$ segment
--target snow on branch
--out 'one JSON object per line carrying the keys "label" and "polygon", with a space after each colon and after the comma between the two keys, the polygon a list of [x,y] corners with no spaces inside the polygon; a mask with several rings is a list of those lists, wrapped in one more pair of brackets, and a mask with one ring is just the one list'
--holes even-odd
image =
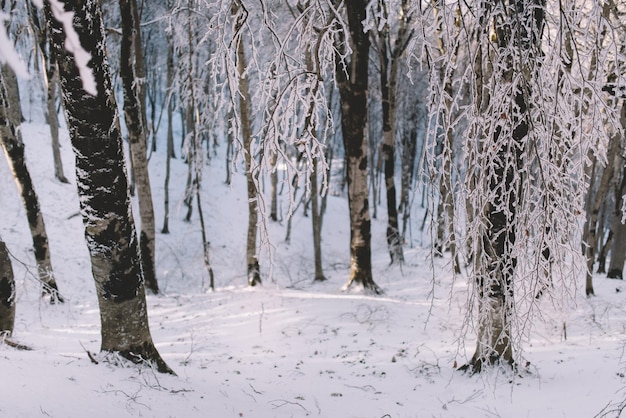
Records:
{"label": "snow on branch", "polygon": [[62,2],[58,0],[48,0],[54,17],[63,25],[66,37],[65,42],[65,49],[74,55],[74,60],[77,67],[81,78],[84,90],[93,96],[97,96],[97,86],[94,75],[88,64],[91,59],[91,54],[81,46],[79,37],[72,24],[74,12],[65,10]]}

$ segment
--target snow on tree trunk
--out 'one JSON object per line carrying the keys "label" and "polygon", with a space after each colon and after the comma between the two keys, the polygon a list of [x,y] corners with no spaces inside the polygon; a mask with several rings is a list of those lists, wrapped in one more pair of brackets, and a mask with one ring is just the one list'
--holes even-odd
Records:
{"label": "snow on tree trunk", "polygon": [[[63,94],[70,135],[76,159],[76,174],[79,199],[100,309],[102,342],[101,349],[103,353],[114,352],[136,363],[146,362],[155,363],[159,371],[173,373],[157,352],[150,334],[143,278],[136,234],[131,210],[118,115],[105,53],[104,30],[99,2],[95,0],[80,2],[49,0],[45,2],[47,22],[51,30],[53,50],[57,53]],[[79,38],[81,47],[90,55],[88,67],[82,69],[75,56],[64,48],[68,28],[54,17],[52,8],[60,5],[73,15],[73,26]],[[96,91],[95,96],[85,91],[81,76],[88,71],[93,75]]]}
{"label": "snow on tree trunk", "polygon": [[13,331],[15,316],[15,289],[14,276],[10,259],[5,242],[0,241],[0,337],[10,337]]}
{"label": "snow on tree trunk", "polygon": [[38,198],[36,193],[26,164],[24,147],[19,126],[20,122],[17,118],[21,117],[21,112],[9,110],[20,108],[19,97],[17,87],[17,80],[14,73],[8,66],[3,66],[0,75],[0,141],[9,166],[21,195],[26,212],[33,243],[34,253],[37,266],[37,273],[43,287],[43,294],[50,295],[50,303],[63,302],[63,299],[59,293],[52,267],[48,240],[44,220],[41,212]]}
{"label": "snow on tree trunk", "polygon": [[350,44],[352,55],[346,69],[338,64],[337,77],[340,93],[342,114],[341,119],[347,172],[348,198],[350,221],[350,277],[344,288],[346,289],[355,284],[375,293],[382,293],[373,278],[371,260],[371,223],[368,190],[368,166],[367,145],[365,138],[367,115],[368,63],[370,44],[368,34],[364,32],[363,22],[366,16],[367,0],[349,1],[345,5],[347,10]]}
{"label": "snow on tree trunk", "polygon": [[[530,112],[527,102],[531,96],[530,85],[537,67],[533,67],[541,37],[543,22],[543,8],[528,0],[518,0],[494,12],[491,44],[480,51],[487,54],[478,65],[488,66],[478,73],[484,78],[478,80],[478,90],[488,85],[492,88],[483,98],[487,101],[476,107],[484,121],[484,129],[481,134],[484,147],[478,157],[480,166],[485,169],[476,185],[480,188],[483,201],[476,218],[480,225],[480,238],[474,242],[474,290],[478,305],[477,344],[475,352],[470,361],[464,368],[478,373],[487,365],[503,364],[514,365],[513,340],[513,321],[515,313],[514,280],[518,259],[516,244],[520,240],[519,221],[522,193],[524,156],[523,152],[528,141]],[[487,34],[482,32],[478,36],[483,38]],[[478,54],[476,60],[482,59]]]}
{"label": "snow on tree trunk", "polygon": [[139,205],[140,223],[140,237],[139,241],[144,278],[146,287],[154,293],[159,293],[155,264],[155,224],[153,204],[148,168],[145,127],[142,123],[141,103],[137,89],[138,82],[132,53],[137,49],[132,46],[139,38],[135,31],[135,25],[133,19],[133,6],[134,0],[119,0],[122,25],[120,71],[124,92],[124,119],[128,131],[133,169]]}

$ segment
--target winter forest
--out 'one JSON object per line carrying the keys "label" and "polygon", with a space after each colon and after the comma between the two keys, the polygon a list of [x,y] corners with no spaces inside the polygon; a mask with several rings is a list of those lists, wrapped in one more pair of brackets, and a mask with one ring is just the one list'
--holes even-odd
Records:
{"label": "winter forest", "polygon": [[0,416],[264,417],[285,416],[363,417],[619,417],[626,409],[626,310],[623,279],[626,250],[626,5],[625,0],[473,0],[469,1],[415,0],[0,0],[0,143],[6,160],[0,161]]}

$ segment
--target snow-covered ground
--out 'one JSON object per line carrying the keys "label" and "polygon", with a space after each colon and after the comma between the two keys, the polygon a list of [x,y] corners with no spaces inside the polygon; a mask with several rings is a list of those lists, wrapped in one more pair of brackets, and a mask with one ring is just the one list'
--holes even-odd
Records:
{"label": "snow-covered ground", "polygon": [[[567,311],[554,308],[548,301],[542,302],[543,320],[534,326],[532,336],[525,344],[525,362],[517,375],[496,370],[479,376],[469,376],[454,370],[471,356],[474,346],[471,335],[464,341],[459,333],[465,317],[467,286],[462,276],[454,284],[445,260],[435,260],[436,272],[432,273],[427,234],[418,232],[423,214],[416,203],[411,244],[405,248],[406,265],[389,269],[384,236],[385,221],[383,206],[373,224],[374,278],[386,293],[380,297],[340,291],[348,276],[348,206],[343,196],[330,196],[323,231],[324,259],[327,282],[314,285],[310,218],[299,212],[294,216],[291,243],[284,243],[285,223],[269,226],[275,253],[272,265],[263,252],[264,286],[248,289],[245,277],[246,194],[243,172],[235,173],[231,187],[224,184],[226,175],[222,158],[213,158],[204,174],[203,201],[217,286],[215,292],[207,292],[208,281],[202,258],[201,236],[196,212],[191,223],[182,222],[186,210],[182,203],[186,167],[179,158],[172,161],[170,234],[157,236],[157,268],[162,294],[148,297],[152,334],[161,354],[178,376],[163,375],[135,366],[117,367],[108,362],[91,363],[86,351],[99,352],[99,314],[73,179],[73,157],[65,130],[62,137],[65,171],[73,183],[65,186],[54,179],[47,125],[27,123],[22,127],[29,165],[47,225],[57,282],[67,304],[51,306],[40,300],[25,213],[4,158],[0,159],[0,234],[12,253],[17,286],[17,315],[14,339],[33,348],[23,352],[0,344],[0,416],[7,417],[395,417],[593,417],[618,407],[626,398],[623,351],[626,338],[626,287],[622,282],[595,277],[596,297],[588,299],[579,291],[577,305]],[[163,222],[164,145],[150,160],[158,229]],[[567,324],[567,340],[563,334],[563,323]]]}

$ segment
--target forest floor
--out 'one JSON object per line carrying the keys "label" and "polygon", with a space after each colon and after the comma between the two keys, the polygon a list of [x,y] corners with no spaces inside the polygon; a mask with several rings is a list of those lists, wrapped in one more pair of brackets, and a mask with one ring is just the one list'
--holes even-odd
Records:
{"label": "forest floor", "polygon": [[[147,296],[152,334],[159,351],[178,376],[158,374],[148,367],[129,366],[98,355],[100,341],[98,306],[78,207],[71,149],[65,130],[62,139],[65,172],[72,184],[62,184],[54,179],[47,125],[26,124],[22,127],[29,167],[39,196],[49,236],[56,278],[66,303],[52,306],[40,299],[25,212],[4,159],[0,159],[0,236],[11,250],[17,285],[17,313],[14,340],[33,348],[25,352],[0,344],[0,416],[7,417],[411,417],[615,417],[626,399],[624,346],[626,342],[626,285],[595,275],[596,297],[585,298],[582,273],[571,303],[538,302],[542,313],[522,339],[523,359],[516,373],[497,369],[474,377],[460,372],[455,368],[466,363],[473,353],[475,339],[466,311],[468,288],[465,272],[453,280],[448,258],[431,260],[428,230],[420,231],[423,215],[419,194],[413,207],[412,232],[405,248],[406,263],[401,267],[389,267],[384,234],[386,220],[382,204],[373,223],[373,262],[375,279],[385,292],[379,297],[341,288],[347,279],[349,230],[346,199],[332,186],[322,235],[326,283],[313,283],[311,221],[300,208],[294,216],[290,243],[285,242],[287,190],[282,191],[283,222],[268,225],[270,239],[261,254],[264,285],[257,288],[246,287],[245,254],[247,207],[243,170],[233,174],[232,184],[227,186],[223,158],[213,158],[207,165],[202,192],[216,286],[215,291],[208,291],[208,276],[203,264],[200,227],[195,211],[191,223],[182,222],[187,209],[182,203],[187,168],[180,158],[172,161],[170,234],[157,236],[157,274],[163,294]],[[158,229],[163,221],[164,145],[151,156],[150,167]],[[95,365],[86,352],[94,353]]]}

